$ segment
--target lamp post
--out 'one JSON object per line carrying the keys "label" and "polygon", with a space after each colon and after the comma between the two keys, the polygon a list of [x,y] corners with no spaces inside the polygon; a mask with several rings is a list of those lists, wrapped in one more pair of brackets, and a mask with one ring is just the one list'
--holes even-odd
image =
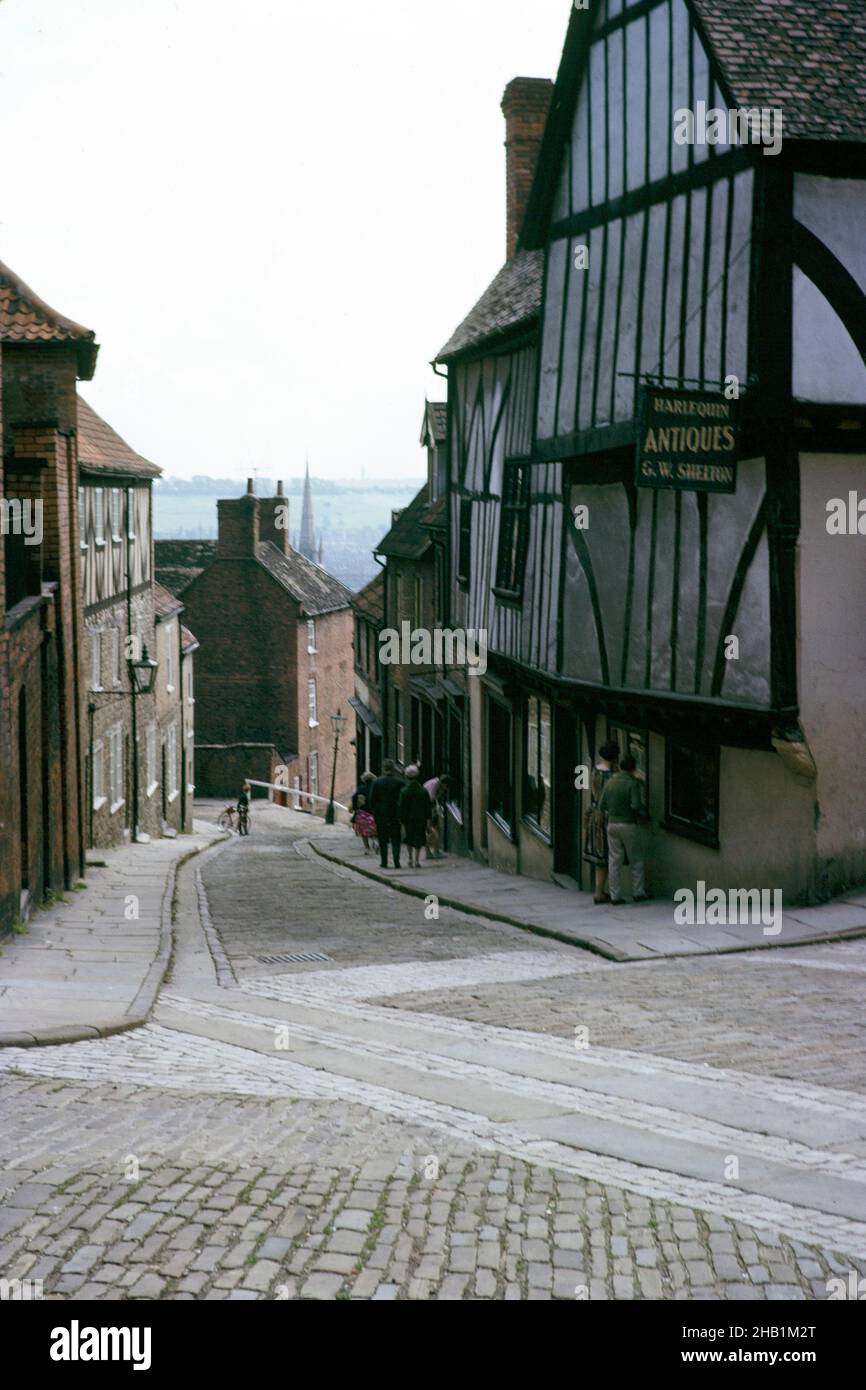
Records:
{"label": "lamp post", "polygon": [[138,660],[129,659],[128,664],[132,697],[132,756],[133,792],[132,843],[138,842],[139,792],[139,773],[137,711],[137,696],[152,694],[158,663],[149,657],[146,643]]}
{"label": "lamp post", "polygon": [[132,733],[132,776],[133,784],[131,836],[134,844],[138,839],[139,781],[138,772],[137,725],[137,696],[152,694],[158,662],[149,657],[146,644],[139,659],[127,661],[131,690],[114,692],[104,691],[92,692],[88,706],[89,736],[90,788],[89,839],[92,847],[93,840],[93,768],[94,716],[98,708],[92,696],[97,694],[103,699],[128,699],[131,695]]}
{"label": "lamp post", "polygon": [[346,722],[346,717],[342,715],[339,707],[337,713],[331,716],[331,721],[335,737],[332,776],[329,805],[326,812],[325,821],[326,825],[333,825],[335,821],[335,808],[334,803],[338,748],[339,741],[343,726]]}

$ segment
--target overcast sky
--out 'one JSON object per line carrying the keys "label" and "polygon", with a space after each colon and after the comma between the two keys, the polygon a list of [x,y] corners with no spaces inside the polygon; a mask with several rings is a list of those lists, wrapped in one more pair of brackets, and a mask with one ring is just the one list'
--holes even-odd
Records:
{"label": "overcast sky", "polygon": [[505,234],[503,87],[515,75],[555,77],[570,9],[569,0],[305,0],[4,0],[0,7],[0,121],[3,167],[0,202],[0,257],[54,307],[95,330],[101,347],[96,377],[82,392],[131,444],[170,474],[293,476],[309,450],[313,473],[331,477],[419,475],[424,464],[418,442],[424,395],[445,396],[428,363],[502,264]]}

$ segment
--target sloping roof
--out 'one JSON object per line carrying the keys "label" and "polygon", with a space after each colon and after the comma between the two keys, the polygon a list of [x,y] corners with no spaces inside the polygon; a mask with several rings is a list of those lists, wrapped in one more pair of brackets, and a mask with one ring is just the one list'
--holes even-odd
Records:
{"label": "sloping roof", "polygon": [[49,306],[9,268],[0,261],[0,341],[14,343],[73,343],[77,344],[78,376],[87,381],[93,377],[98,349],[93,332],[69,319]]}
{"label": "sloping roof", "polygon": [[185,655],[199,648],[200,644],[197,639],[186,626],[181,624],[182,650]]}
{"label": "sloping roof", "polygon": [[444,443],[447,438],[447,402],[434,402],[427,400],[425,404],[425,410],[420,441],[422,445],[427,444],[430,439],[435,446]]}
{"label": "sloping roof", "polygon": [[738,105],[783,108],[784,135],[790,138],[866,142],[866,9],[861,0],[691,0]]}
{"label": "sloping roof", "polygon": [[528,326],[536,320],[541,306],[543,274],[543,258],[541,252],[521,250],[504,265],[474,307],[436,357],[436,361],[445,362],[467,351],[492,342],[522,326]]}
{"label": "sloping roof", "polygon": [[79,394],[78,399],[78,449],[80,472],[96,474],[123,474],[149,479],[160,476],[162,470],[136,453],[96,412]]}
{"label": "sloping roof", "polygon": [[345,585],[318,565],[292,548],[286,556],[269,541],[259,543],[256,549],[256,557],[265,570],[294,598],[299,602],[305,614],[312,617],[340,610],[351,605],[352,593]]}
{"label": "sloping roof", "polygon": [[423,512],[419,522],[426,530],[447,530],[448,514],[447,498],[443,495]]}
{"label": "sloping roof", "polygon": [[431,543],[430,538],[422,524],[422,516],[429,507],[428,488],[426,482],[407,507],[400,512],[389,531],[377,547],[377,553],[394,558],[415,559],[421,557]]}
{"label": "sloping roof", "polygon": [[377,624],[384,622],[385,610],[385,576],[384,571],[380,571],[372,580],[353,596],[352,604],[354,609],[360,615]]}
{"label": "sloping roof", "polygon": [[156,580],[152,584],[155,617],[157,621],[163,620],[183,610],[183,604],[177,597]]}

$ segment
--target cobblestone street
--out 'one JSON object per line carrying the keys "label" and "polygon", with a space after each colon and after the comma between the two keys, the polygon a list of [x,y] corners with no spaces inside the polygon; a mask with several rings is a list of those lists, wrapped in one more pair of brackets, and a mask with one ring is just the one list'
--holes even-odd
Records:
{"label": "cobblestone street", "polygon": [[616,965],[572,947],[407,897],[319,859],[304,842],[310,821],[291,813],[257,808],[253,837],[220,845],[180,868],[172,965],[152,1018],[146,1027],[72,1045],[0,1049],[3,1155],[0,1183],[0,1277],[42,1282],[44,1297],[169,1299],[826,1299],[828,1279],[866,1273],[866,1100],[861,1066],[866,948],[858,941],[733,956]]}

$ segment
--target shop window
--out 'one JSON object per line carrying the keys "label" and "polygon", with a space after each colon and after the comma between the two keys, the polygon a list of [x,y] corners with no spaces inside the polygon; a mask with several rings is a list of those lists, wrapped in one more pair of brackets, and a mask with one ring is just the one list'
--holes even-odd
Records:
{"label": "shop window", "polygon": [[678,739],[668,739],[666,753],[666,828],[714,847],[718,847],[719,821],[719,747]]}
{"label": "shop window", "polygon": [[523,799],[523,816],[549,838],[552,828],[551,795],[551,704],[540,698],[532,697],[527,700],[525,725]]}
{"label": "shop window", "polygon": [[512,715],[509,708],[497,700],[488,699],[488,721],[487,766],[488,770],[487,803],[488,812],[500,822],[512,833],[513,823],[513,805]]}
{"label": "shop window", "polygon": [[628,726],[611,723],[608,727],[608,738],[619,745],[621,757],[629,754],[635,758],[637,765],[634,776],[647,787],[649,782],[648,769],[648,739],[646,730],[642,730]]}
{"label": "shop window", "polygon": [[522,594],[529,529],[529,497],[530,469],[527,462],[506,461],[503,480],[496,582],[496,589],[509,596],[518,596]]}

